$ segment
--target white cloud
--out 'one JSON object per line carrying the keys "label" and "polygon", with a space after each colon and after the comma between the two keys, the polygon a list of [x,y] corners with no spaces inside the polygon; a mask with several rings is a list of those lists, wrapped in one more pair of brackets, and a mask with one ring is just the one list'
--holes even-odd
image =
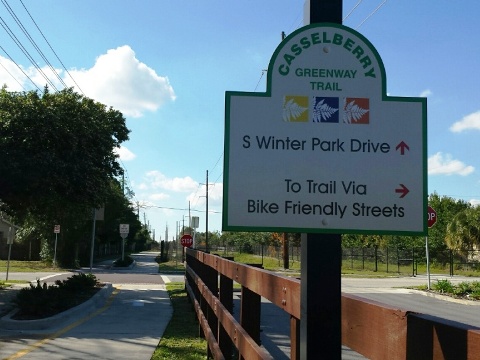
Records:
{"label": "white cloud", "polygon": [[[214,185],[210,185],[208,193],[209,201],[209,205],[221,205],[223,197],[223,183],[215,183]],[[193,192],[187,197],[187,201],[190,201],[193,206],[198,209],[205,205],[206,199],[206,186],[202,185],[198,191]]]}
{"label": "white cloud", "polygon": [[[21,65],[17,66],[14,62],[7,58],[0,56],[0,82],[0,86],[7,85],[7,89],[10,91],[25,91],[40,89],[42,92],[46,84],[51,90],[60,89],[64,87],[58,78],[62,76],[63,72],[61,69],[54,69],[59,76],[55,75],[49,66],[39,67],[45,76],[41,74],[37,68],[32,65],[27,68]],[[53,84],[54,88],[50,85],[45,77]]]}
{"label": "white cloud", "polygon": [[188,192],[193,191],[197,188],[199,184],[190,177],[188,176],[181,178],[177,177],[173,178],[169,178],[160,172],[158,171],[151,171],[146,174],[146,180],[149,184],[150,188],[156,189],[160,188],[161,189],[168,190],[176,192]]}
{"label": "white cloud", "polygon": [[459,160],[452,159],[451,155],[447,154],[444,156],[441,152],[437,152],[436,154],[428,158],[428,175],[451,175],[455,174],[464,176],[468,175],[474,171],[474,166],[468,166]]}
{"label": "white cloud", "polygon": [[480,200],[476,199],[472,199],[468,202],[473,206],[477,206],[480,205]]}
{"label": "white cloud", "polygon": [[137,187],[139,190],[146,190],[148,189],[148,185],[144,183],[139,184]]}
{"label": "white cloud", "polygon": [[461,132],[465,130],[473,129],[476,130],[480,130],[480,111],[475,112],[464,117],[459,121],[455,122],[450,128],[450,131],[455,132]]}
{"label": "white cloud", "polygon": [[[93,67],[89,69],[70,69],[69,72],[75,81],[64,72],[59,69],[55,70],[63,79],[67,86],[72,87],[79,93],[83,92],[86,96],[122,112],[125,116],[140,117],[147,111],[155,111],[166,102],[175,100],[176,96],[168,78],[160,76],[151,68],[137,59],[134,52],[127,44],[115,49],[111,49],[97,58]],[[10,91],[17,91],[37,89],[25,75],[26,73],[42,91],[47,82],[35,67],[31,66],[27,68],[20,66],[21,70],[10,60],[0,56],[0,65],[8,71],[0,71],[0,87],[5,83]],[[64,88],[48,66],[41,69],[58,89]]]}
{"label": "white cloud", "polygon": [[154,193],[156,194],[151,194],[148,196],[149,200],[156,201],[168,199],[170,196],[168,194],[162,193]]}
{"label": "white cloud", "polygon": [[420,93],[420,97],[428,97],[432,95],[433,94],[431,90],[429,89],[427,89],[425,90]]}
{"label": "white cloud", "polygon": [[136,155],[127,148],[123,146],[117,147],[119,148],[114,149],[114,153],[115,153],[119,156],[120,160],[125,161],[129,161],[134,159],[135,157],[136,159]]}
{"label": "white cloud", "polygon": [[[106,54],[101,55],[97,58],[94,66],[90,69],[74,70],[69,71],[82,90],[87,96],[114,108],[120,111],[126,116],[139,117],[146,111],[155,111],[166,102],[175,100],[175,93],[167,77],[158,76],[155,71],[137,59],[134,52],[129,46],[125,45],[117,48],[108,50]],[[69,82],[70,87],[75,85],[68,77]]]}

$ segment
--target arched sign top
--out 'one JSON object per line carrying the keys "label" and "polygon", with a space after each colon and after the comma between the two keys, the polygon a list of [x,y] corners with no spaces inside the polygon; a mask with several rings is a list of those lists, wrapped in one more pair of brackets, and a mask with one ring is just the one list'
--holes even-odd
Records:
{"label": "arched sign top", "polygon": [[426,234],[427,198],[426,98],[387,96],[385,67],[375,47],[358,32],[339,24],[321,23],[308,25],[290,34],[277,48],[272,56],[268,69],[266,93],[226,91],[225,104],[225,161],[222,229],[234,231],[316,232],[421,235]]}
{"label": "arched sign top", "polygon": [[297,30],[285,38],[275,51],[270,61],[267,78],[267,93],[270,93],[272,88],[279,91],[284,83],[292,91],[295,87],[295,82],[299,85],[298,90],[306,90],[304,85],[306,78],[311,91],[347,91],[353,95],[360,92],[364,97],[367,92],[373,95],[380,96],[386,94],[386,79],[384,66],[380,56],[373,45],[364,36],[352,29],[342,25],[330,23],[309,24]]}

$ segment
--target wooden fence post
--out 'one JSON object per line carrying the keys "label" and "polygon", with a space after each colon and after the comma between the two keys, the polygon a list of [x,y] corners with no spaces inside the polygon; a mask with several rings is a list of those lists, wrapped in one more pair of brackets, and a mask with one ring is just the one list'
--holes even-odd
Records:
{"label": "wooden fence post", "polygon": [[[222,274],[220,276],[220,284],[219,295],[220,301],[225,308],[233,315],[233,280]],[[218,342],[221,350],[226,359],[231,359],[233,352],[233,344],[228,334],[225,330],[224,327],[219,324],[218,327]],[[233,257],[228,258],[233,261]]]}

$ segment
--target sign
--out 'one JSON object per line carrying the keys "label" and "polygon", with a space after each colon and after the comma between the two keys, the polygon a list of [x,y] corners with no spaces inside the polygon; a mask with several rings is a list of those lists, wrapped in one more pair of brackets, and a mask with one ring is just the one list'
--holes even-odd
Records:
{"label": "sign", "polygon": [[199,217],[193,216],[191,219],[191,227],[195,229],[199,227]]}
{"label": "sign", "polygon": [[188,234],[184,234],[181,238],[181,245],[185,247],[191,247],[193,244],[193,238],[192,236]]}
{"label": "sign", "polygon": [[119,230],[120,234],[123,234],[128,235],[129,231],[129,224],[120,224]]}
{"label": "sign", "polygon": [[60,225],[54,225],[54,233],[56,234],[60,233]]}
{"label": "sign", "polygon": [[13,245],[16,232],[15,228],[12,228],[10,225],[9,230],[7,237],[7,245]]}
{"label": "sign", "polygon": [[422,235],[426,233],[427,202],[426,98],[387,96],[386,75],[381,58],[371,43],[359,33],[345,26],[332,24],[311,24],[292,33],[276,49],[269,64],[266,93],[226,91],[225,132],[225,163],[222,230],[245,231],[363,233],[411,235]]}
{"label": "sign", "polygon": [[437,220],[437,214],[435,210],[430,206],[428,206],[428,228],[429,228],[433,227]]}

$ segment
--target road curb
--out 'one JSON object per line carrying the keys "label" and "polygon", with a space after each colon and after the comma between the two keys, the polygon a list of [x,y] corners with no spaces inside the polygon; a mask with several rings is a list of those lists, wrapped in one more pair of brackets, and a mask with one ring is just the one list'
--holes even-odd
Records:
{"label": "road curb", "polygon": [[0,329],[13,330],[44,330],[54,328],[68,320],[80,316],[86,316],[88,315],[98,308],[102,307],[106,302],[106,301],[113,291],[112,284],[108,283],[92,297],[92,298],[75,307],[48,318],[33,320],[15,320],[11,318],[19,309],[15,309],[0,319]]}
{"label": "road curb", "polygon": [[424,296],[442,300],[460,304],[464,305],[475,306],[480,306],[480,301],[478,301],[463,299],[455,298],[450,296],[437,293],[413,289],[407,289],[412,293],[419,294]]}

